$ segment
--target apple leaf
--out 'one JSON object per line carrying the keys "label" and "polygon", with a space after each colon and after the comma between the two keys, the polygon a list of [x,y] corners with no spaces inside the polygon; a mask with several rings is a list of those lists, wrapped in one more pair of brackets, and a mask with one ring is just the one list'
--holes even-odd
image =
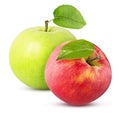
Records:
{"label": "apple leaf", "polygon": [[79,40],[72,41],[63,46],[60,51],[58,58],[55,60],[66,59],[76,59],[90,56],[94,51],[94,45],[90,42],[83,39]]}
{"label": "apple leaf", "polygon": [[55,9],[53,13],[54,17],[53,22],[59,26],[68,28],[79,29],[83,27],[85,24],[86,26],[86,23],[82,15],[79,10],[78,10],[74,7],[71,5],[63,5],[59,6]]}

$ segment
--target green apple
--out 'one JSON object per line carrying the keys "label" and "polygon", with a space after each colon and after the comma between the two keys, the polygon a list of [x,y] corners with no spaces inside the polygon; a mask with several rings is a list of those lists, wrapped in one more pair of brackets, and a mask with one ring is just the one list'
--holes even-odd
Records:
{"label": "green apple", "polygon": [[75,36],[67,30],[64,29],[59,27],[51,26],[48,28],[47,32],[44,31],[45,27],[40,26],[38,27],[29,28],[20,33],[13,42],[10,49],[9,59],[10,61],[10,65],[12,70],[19,80],[20,80],[25,84],[31,87],[31,88],[40,89],[48,89],[48,87],[45,81],[44,72],[46,63],[52,51],[60,44],[66,41],[73,40],[75,39]]}

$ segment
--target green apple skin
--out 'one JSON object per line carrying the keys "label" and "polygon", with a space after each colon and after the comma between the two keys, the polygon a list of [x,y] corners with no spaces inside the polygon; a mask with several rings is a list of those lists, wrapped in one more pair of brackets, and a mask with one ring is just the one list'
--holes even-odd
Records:
{"label": "green apple skin", "polygon": [[15,39],[12,44],[10,50],[9,58],[10,64],[10,66],[13,72],[20,81],[32,88],[37,89],[41,89],[45,90],[49,88],[48,87],[45,80],[44,73],[46,63],[52,51],[60,44],[66,41],[73,40],[75,40],[75,36],[71,33],[63,28],[52,26],[49,27],[47,32],[44,31],[45,28],[43,26],[39,26],[37,27],[29,28],[20,33]]}

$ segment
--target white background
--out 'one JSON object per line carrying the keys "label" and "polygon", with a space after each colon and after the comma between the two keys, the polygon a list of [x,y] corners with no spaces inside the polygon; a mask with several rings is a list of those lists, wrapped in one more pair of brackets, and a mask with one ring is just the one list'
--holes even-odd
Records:
{"label": "white background", "polygon": [[[42,112],[49,113],[89,113],[111,113],[120,112],[119,102],[120,100],[120,81],[119,83],[120,77],[120,65],[119,67],[120,61],[120,40],[119,42],[120,34],[120,10],[119,6],[120,6],[119,0],[0,0],[0,113],[38,113]],[[35,26],[43,26],[46,19],[53,19],[53,14],[52,16],[53,11],[57,6],[63,4],[70,4],[76,7],[80,10],[86,21],[87,25],[83,29],[79,30],[75,30],[69,29],[78,39],[83,38],[88,40],[94,43],[100,47],[104,51],[108,58],[111,64],[112,68],[112,81],[110,86],[106,93],[98,99],[92,103],[88,105],[79,107],[70,106],[65,104],[52,94],[52,92],[48,91],[32,90],[34,89],[29,88],[22,83],[15,77],[10,68],[8,56],[9,56],[9,49],[12,42],[15,38],[18,33],[27,28]],[[49,24],[53,26],[53,23]]]}

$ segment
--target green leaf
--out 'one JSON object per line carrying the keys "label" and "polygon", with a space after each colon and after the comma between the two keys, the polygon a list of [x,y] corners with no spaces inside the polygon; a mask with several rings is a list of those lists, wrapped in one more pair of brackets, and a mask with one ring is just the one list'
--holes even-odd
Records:
{"label": "green leaf", "polygon": [[68,28],[79,29],[83,27],[85,24],[86,26],[86,23],[82,15],[79,10],[78,10],[74,7],[71,5],[62,5],[58,7],[54,10],[53,14],[54,16],[53,22],[59,26]]}
{"label": "green leaf", "polygon": [[79,40],[72,41],[63,46],[60,51],[58,58],[55,60],[66,59],[77,59],[81,58],[85,57],[83,58],[90,56],[94,51],[94,45],[90,42],[83,39]]}

